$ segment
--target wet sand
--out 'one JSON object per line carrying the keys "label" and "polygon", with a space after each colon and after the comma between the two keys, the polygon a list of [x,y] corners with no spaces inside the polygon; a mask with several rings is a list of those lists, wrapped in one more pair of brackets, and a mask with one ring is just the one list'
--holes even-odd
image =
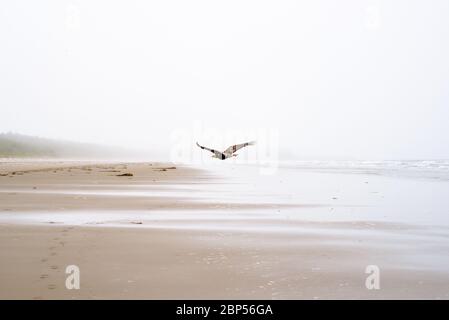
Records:
{"label": "wet sand", "polygon": [[[449,299],[449,274],[447,269],[448,229],[442,225],[440,229],[414,224],[375,221],[314,221],[288,218],[283,212],[308,212],[312,210],[328,210],[328,204],[297,199],[290,201],[260,196],[258,201],[242,201],[213,189],[215,185],[226,185],[230,181],[207,171],[158,163],[137,163],[22,162],[2,164],[0,180],[0,299],[211,299],[217,298],[234,299],[339,299],[370,298],[379,299],[402,298]],[[367,290],[365,268],[373,263],[381,269],[380,290]],[[77,265],[80,269],[81,290],[68,290],[65,286],[67,265]],[[244,199],[254,199],[248,194],[243,194]],[[118,176],[128,173],[133,176]]]}

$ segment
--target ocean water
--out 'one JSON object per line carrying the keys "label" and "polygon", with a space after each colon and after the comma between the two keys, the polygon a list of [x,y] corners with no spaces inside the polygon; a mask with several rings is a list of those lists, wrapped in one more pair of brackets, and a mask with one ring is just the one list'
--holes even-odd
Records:
{"label": "ocean water", "polygon": [[281,162],[273,174],[265,174],[259,165],[220,164],[209,165],[206,169],[215,174],[222,183],[209,187],[209,198],[214,198],[220,202],[236,202],[298,205],[298,207],[280,208],[271,212],[290,219],[320,221],[370,221],[442,226],[449,226],[449,160],[415,160],[413,161],[311,161]]}
{"label": "ocean water", "polygon": [[343,172],[364,173],[403,177],[430,179],[445,180],[449,180],[449,160],[394,160],[372,161],[365,160],[353,161],[348,160],[346,161],[288,161],[279,163],[281,167],[289,167],[301,169],[306,169],[322,171]]}

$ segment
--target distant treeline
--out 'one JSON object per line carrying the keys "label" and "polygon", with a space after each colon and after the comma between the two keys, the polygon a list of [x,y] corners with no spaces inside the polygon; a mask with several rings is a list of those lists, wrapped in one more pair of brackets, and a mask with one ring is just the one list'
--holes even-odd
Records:
{"label": "distant treeline", "polygon": [[0,133],[0,157],[20,157],[71,158],[101,158],[129,156],[136,155],[137,152],[113,147],[101,146],[93,144],[57,140],[37,137],[13,133]]}

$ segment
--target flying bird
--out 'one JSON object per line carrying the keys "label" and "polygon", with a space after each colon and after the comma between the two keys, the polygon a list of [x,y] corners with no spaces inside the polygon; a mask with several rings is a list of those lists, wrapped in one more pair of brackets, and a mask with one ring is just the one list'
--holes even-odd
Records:
{"label": "flying bird", "polygon": [[232,145],[222,152],[218,151],[219,150],[212,149],[202,146],[196,142],[196,145],[202,149],[208,150],[209,151],[213,153],[213,158],[218,158],[216,159],[224,160],[232,157],[236,157],[238,155],[234,153],[238,151],[238,150],[251,145],[255,145],[255,141],[250,141],[252,142],[248,142],[240,144]]}

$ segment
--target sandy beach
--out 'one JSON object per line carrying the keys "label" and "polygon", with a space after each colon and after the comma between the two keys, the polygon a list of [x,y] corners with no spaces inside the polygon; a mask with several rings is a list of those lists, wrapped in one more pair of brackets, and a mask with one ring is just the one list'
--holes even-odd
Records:
{"label": "sandy beach", "polygon": [[[280,168],[276,175],[262,176],[257,169],[232,165],[212,168],[185,167],[162,163],[122,163],[90,161],[4,161],[0,165],[0,299],[347,299],[384,299],[401,298],[449,299],[449,238],[447,180],[394,177],[375,174],[366,170],[360,172],[311,168]],[[80,270],[81,289],[69,290],[65,287],[67,265],[77,265]],[[380,290],[368,290],[365,285],[366,269],[371,264],[380,268]]]}

